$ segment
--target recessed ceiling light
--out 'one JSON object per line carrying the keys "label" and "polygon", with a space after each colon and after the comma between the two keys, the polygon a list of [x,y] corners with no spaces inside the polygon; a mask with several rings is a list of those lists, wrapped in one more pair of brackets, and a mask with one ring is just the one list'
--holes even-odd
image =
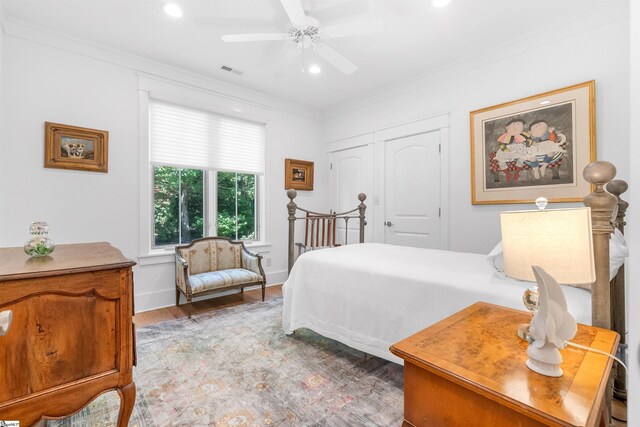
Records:
{"label": "recessed ceiling light", "polygon": [[546,105],[551,103],[551,101],[545,100],[546,101],[542,101],[538,104],[542,105]]}
{"label": "recessed ceiling light", "polygon": [[311,65],[309,68],[309,72],[313,74],[317,74],[321,72],[321,68],[317,65]]}
{"label": "recessed ceiling light", "polygon": [[240,113],[244,111],[242,109],[238,107],[235,107],[231,109],[235,112],[236,112]]}
{"label": "recessed ceiling light", "polygon": [[182,10],[177,4],[173,3],[170,3],[165,5],[163,9],[166,14],[172,17],[179,18],[183,16],[183,14]]}
{"label": "recessed ceiling light", "polygon": [[452,0],[432,0],[432,5],[433,7],[437,7],[439,8],[447,6],[451,1]]}

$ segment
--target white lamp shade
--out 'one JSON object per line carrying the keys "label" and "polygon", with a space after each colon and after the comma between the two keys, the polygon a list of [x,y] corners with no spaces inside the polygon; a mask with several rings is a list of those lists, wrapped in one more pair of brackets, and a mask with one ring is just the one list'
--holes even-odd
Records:
{"label": "white lamp shade", "polygon": [[592,229],[590,207],[571,209],[559,209],[540,211],[516,211],[500,213],[505,274],[516,279],[535,281],[531,265],[538,265],[542,267],[561,284],[592,284],[595,280],[595,269],[593,252]]}

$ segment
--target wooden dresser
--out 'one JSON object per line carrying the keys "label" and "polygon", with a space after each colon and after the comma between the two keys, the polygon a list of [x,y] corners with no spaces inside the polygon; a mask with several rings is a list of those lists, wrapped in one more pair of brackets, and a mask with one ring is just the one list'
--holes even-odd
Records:
{"label": "wooden dresser", "polygon": [[[604,396],[613,359],[600,354],[570,347],[562,350],[564,376],[557,378],[546,377],[529,370],[525,365],[527,344],[516,336],[517,324],[528,322],[531,316],[527,313],[486,303],[477,303],[460,312],[392,346],[391,352],[405,360],[405,412],[403,426],[447,427],[452,426],[595,426],[603,421]],[[573,342],[609,353],[615,352],[619,336],[615,332],[579,324],[578,332]]]}
{"label": "wooden dresser", "polygon": [[105,391],[117,390],[121,398],[118,426],[127,426],[135,400],[135,389],[132,368],[135,363],[135,333],[132,318],[134,312],[132,267],[135,263],[123,257],[121,252],[107,243],[58,245],[50,257],[32,258],[24,253],[22,248],[0,248],[0,310],[13,310],[13,322],[5,336],[0,336],[0,420],[19,420],[21,426],[31,426],[42,418],[49,419],[63,418],[77,412]]}

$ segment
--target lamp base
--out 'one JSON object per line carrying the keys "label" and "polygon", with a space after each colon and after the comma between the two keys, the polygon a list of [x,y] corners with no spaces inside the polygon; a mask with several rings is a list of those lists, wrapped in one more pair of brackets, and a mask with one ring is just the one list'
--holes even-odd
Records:
{"label": "lamp base", "polygon": [[523,340],[528,342],[530,341],[530,337],[529,330],[530,324],[528,323],[518,324],[517,334],[519,338]]}
{"label": "lamp base", "polygon": [[562,356],[559,350],[545,339],[545,344],[539,348],[533,344],[529,344],[527,351],[528,359],[526,362],[527,367],[533,371],[546,376],[555,377],[559,377],[563,375],[563,371],[560,367],[562,362]]}
{"label": "lamp base", "polygon": [[529,358],[526,362],[527,367],[533,371],[546,376],[553,377],[559,377],[563,376],[563,371],[560,367],[560,364],[556,364],[546,363]]}

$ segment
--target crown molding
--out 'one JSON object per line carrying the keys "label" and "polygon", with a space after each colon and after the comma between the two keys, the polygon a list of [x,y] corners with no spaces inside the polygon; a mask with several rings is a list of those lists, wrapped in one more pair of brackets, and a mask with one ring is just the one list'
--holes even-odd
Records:
{"label": "crown molding", "polygon": [[7,35],[69,52],[104,62],[130,69],[137,73],[157,76],[170,80],[201,88],[226,97],[232,98],[238,102],[264,107],[317,120],[322,120],[322,112],[318,110],[240,86],[218,80],[208,76],[165,64],[154,60],[97,44],[11,17],[6,17],[2,8],[2,1],[0,0],[0,21],[3,30]]}
{"label": "crown molding", "polygon": [[465,58],[455,63],[445,65],[427,73],[421,74],[360,97],[354,99],[335,107],[331,107],[323,110],[323,119],[326,120],[354,110],[381,103],[400,96],[472,71],[486,66],[521,54],[521,49],[510,49],[514,46],[527,46],[527,50],[543,47],[618,22],[623,21],[628,25],[629,2],[624,0],[608,3],[606,8],[597,12],[575,17],[573,20],[567,21],[563,27],[549,31],[541,32],[532,36],[514,38],[509,41],[482,51],[478,51],[474,56]]}

